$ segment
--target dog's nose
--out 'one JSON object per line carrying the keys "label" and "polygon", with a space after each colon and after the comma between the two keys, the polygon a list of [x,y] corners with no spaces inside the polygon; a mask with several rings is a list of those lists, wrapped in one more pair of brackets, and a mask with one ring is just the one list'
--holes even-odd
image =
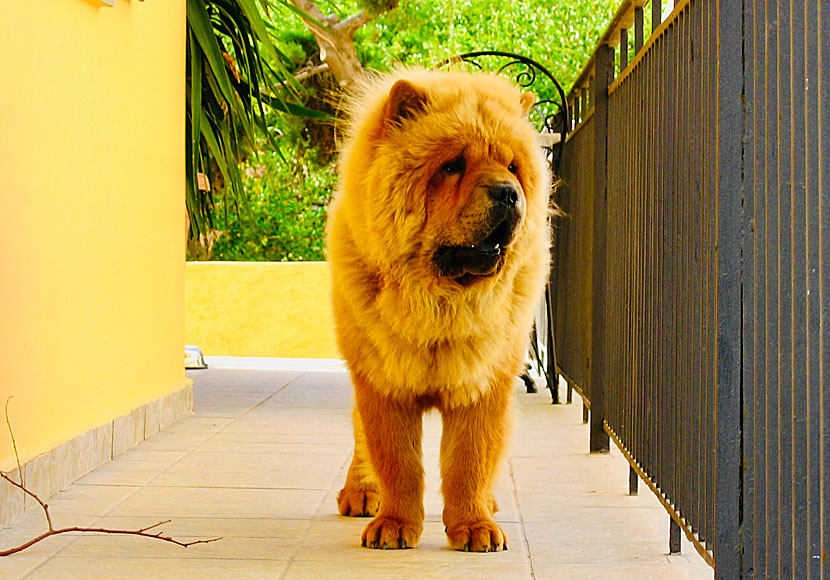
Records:
{"label": "dog's nose", "polygon": [[495,201],[502,204],[507,207],[511,208],[516,205],[518,198],[518,193],[515,187],[511,184],[502,183],[491,185],[488,190],[489,196]]}

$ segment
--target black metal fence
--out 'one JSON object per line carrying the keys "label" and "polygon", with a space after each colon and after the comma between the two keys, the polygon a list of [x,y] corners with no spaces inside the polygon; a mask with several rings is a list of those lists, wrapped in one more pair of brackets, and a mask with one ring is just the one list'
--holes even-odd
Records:
{"label": "black metal fence", "polygon": [[659,0],[625,0],[567,99],[574,123],[562,153],[558,202],[568,216],[558,221],[552,293],[557,365],[591,408],[591,451],[608,450],[610,437],[663,501],[672,519],[672,549],[678,549],[681,528],[715,569],[717,578],[830,579],[830,423],[828,283],[830,174],[830,4],[822,0],[679,0],[664,20]]}

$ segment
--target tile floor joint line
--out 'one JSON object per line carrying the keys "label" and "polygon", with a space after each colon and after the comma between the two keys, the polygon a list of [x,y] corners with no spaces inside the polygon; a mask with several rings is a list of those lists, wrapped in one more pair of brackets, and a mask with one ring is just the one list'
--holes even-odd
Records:
{"label": "tile floor joint line", "polygon": [[513,467],[513,463],[512,458],[508,458],[508,469],[511,485],[511,490],[513,495],[517,513],[519,526],[522,536],[522,541],[524,542],[530,569],[530,578],[535,580],[536,576],[529,539],[526,532],[524,519],[521,508],[518,495],[518,488]]}
{"label": "tile floor joint line", "polygon": [[24,580],[28,578],[37,572],[41,568],[51,561],[55,554],[43,559],[38,563],[33,565],[29,570],[25,571],[22,575],[17,577],[20,580]]}
{"label": "tile floor joint line", "polygon": [[304,546],[304,543],[318,514],[328,498],[328,494],[324,494],[323,498],[311,517],[306,523],[299,537],[296,545],[291,552],[286,565],[278,580],[283,580],[288,573],[293,563]]}
{"label": "tile floor joint line", "polygon": [[[335,484],[339,479],[344,471],[348,472],[347,471],[351,463],[351,460],[353,456],[354,450],[353,447],[347,454],[344,460],[337,469],[332,476],[326,489],[327,491],[331,491],[333,487],[337,487]],[[327,498],[324,497],[323,504],[324,504]]]}
{"label": "tile floor joint line", "polygon": [[275,396],[279,394],[302,377],[308,374],[308,371],[303,372],[298,372],[298,375],[288,381],[281,387],[256,404],[244,411],[234,419],[240,419],[252,411],[263,405]]}
{"label": "tile floor joint line", "polygon": [[[302,532],[299,537],[296,545],[292,551],[285,567],[278,580],[283,580],[287,575],[291,567],[297,556],[303,548],[304,543],[311,529],[312,525],[320,513],[321,510],[329,498],[329,493],[324,493],[313,513],[306,523]],[[327,492],[331,491],[333,485],[339,477],[345,463],[349,461],[349,456],[347,456],[346,461],[342,463],[340,467],[336,470],[333,478],[332,478],[326,491]]]}

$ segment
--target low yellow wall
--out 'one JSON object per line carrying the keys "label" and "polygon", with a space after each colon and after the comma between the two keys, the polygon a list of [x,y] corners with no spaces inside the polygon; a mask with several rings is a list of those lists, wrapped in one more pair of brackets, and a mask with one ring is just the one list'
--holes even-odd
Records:
{"label": "low yellow wall", "polygon": [[[117,0],[112,8],[81,0],[1,1],[0,6],[0,52],[4,55],[0,85],[0,355],[0,407],[11,396],[10,413],[23,462],[188,384],[183,370],[184,204],[185,0],[134,1]],[[15,465],[11,442],[5,428],[0,429],[0,470]]]}
{"label": "low yellow wall", "polygon": [[189,262],[186,271],[186,297],[185,336],[187,344],[200,346],[205,355],[301,358],[339,358],[334,336],[330,294],[330,281],[328,264],[321,262],[281,263],[241,262]]}

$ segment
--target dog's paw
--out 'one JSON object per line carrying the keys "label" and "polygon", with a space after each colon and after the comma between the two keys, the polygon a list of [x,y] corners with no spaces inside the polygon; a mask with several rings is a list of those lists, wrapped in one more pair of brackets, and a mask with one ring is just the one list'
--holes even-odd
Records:
{"label": "dog's paw", "polygon": [[380,497],[379,493],[368,490],[351,490],[344,488],[338,493],[338,507],[340,515],[356,517],[370,517],[375,515],[378,511],[380,503]]}
{"label": "dog's paw", "polygon": [[385,516],[378,516],[367,525],[362,534],[361,546],[377,549],[399,549],[414,548],[420,537],[422,526],[413,522]]}
{"label": "dog's paw", "polygon": [[477,552],[496,552],[508,549],[506,536],[501,527],[491,520],[485,520],[477,522],[455,525],[447,528],[446,532],[451,548],[455,550]]}

